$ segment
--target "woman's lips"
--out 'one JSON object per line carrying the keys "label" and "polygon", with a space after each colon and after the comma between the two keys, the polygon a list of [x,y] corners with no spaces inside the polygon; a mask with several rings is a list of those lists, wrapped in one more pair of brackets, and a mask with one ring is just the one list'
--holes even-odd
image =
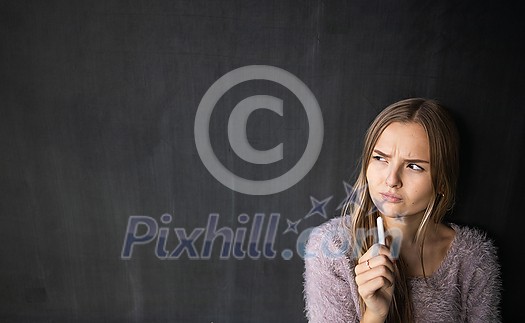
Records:
{"label": "woman's lips", "polygon": [[388,193],[380,193],[384,201],[392,203],[398,203],[402,201],[402,198],[399,196],[394,194]]}

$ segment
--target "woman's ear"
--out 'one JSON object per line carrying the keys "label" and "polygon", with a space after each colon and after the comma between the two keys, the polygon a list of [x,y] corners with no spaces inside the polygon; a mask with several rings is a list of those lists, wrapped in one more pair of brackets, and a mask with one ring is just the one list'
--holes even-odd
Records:
{"label": "woman's ear", "polygon": [[442,184],[440,185],[439,186],[438,195],[441,195],[439,196],[443,197],[445,196],[444,191],[445,193],[445,186],[446,185]]}

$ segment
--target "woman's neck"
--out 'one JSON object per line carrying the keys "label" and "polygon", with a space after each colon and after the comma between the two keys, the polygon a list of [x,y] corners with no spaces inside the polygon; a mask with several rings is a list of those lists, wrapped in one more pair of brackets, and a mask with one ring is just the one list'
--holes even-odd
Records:
{"label": "woman's neck", "polygon": [[[413,251],[417,246],[416,241],[416,237],[418,229],[423,217],[423,213],[415,215],[400,217],[392,217],[382,216],[385,224],[385,229],[388,230],[392,229],[398,231],[401,235],[401,251],[402,255],[406,251]],[[431,227],[427,232],[433,231]]]}
{"label": "woman's neck", "polygon": [[[423,214],[399,218],[394,218],[383,216],[384,223],[387,230],[395,229],[401,236],[400,254],[408,268],[408,276],[417,276],[430,275],[438,269],[448,250],[455,235],[454,230],[445,225],[429,221],[428,226],[424,233],[424,250],[420,250],[420,245],[416,241],[416,237],[419,226],[423,217]],[[424,263],[424,269],[421,265],[421,259]]]}

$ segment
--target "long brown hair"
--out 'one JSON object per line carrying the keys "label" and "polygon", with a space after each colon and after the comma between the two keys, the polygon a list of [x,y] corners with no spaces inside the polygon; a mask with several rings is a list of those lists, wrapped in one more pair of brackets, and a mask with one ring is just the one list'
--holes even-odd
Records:
{"label": "long brown hair", "polygon": [[[376,228],[375,220],[378,215],[368,191],[366,175],[367,168],[374,148],[380,136],[388,125],[394,122],[409,123],[417,123],[424,127],[429,139],[430,153],[431,177],[434,193],[425,211],[414,240],[419,246],[421,264],[425,276],[422,254],[425,236],[430,221],[437,223],[441,222],[444,216],[453,207],[459,168],[459,146],[457,130],[452,117],[437,101],[423,98],[410,98],[395,103],[385,108],[375,119],[366,133],[363,150],[360,160],[360,173],[354,185],[353,192],[342,211],[344,218],[343,224],[350,234],[354,248],[354,260],[360,257],[376,242],[374,235],[363,235],[362,232],[371,232]],[[402,256],[396,261],[394,295],[386,322],[413,322],[413,312],[407,282],[407,275]],[[365,309],[364,301],[360,298],[361,314]]]}

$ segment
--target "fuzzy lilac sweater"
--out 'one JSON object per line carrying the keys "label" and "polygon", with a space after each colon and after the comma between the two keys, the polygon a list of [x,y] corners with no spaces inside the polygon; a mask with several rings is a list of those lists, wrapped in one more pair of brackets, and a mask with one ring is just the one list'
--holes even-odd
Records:
{"label": "fuzzy lilac sweater", "polygon": [[[417,277],[409,278],[409,286],[416,322],[500,322],[499,302],[501,286],[500,269],[494,245],[482,232],[471,228],[449,224],[457,232],[443,261],[437,271],[427,278]],[[345,230],[341,226],[341,218],[334,218],[314,229],[310,235],[306,248],[304,281],[305,285],[304,294],[306,306],[306,314],[309,322],[359,322],[361,317],[359,306],[359,297],[355,280],[354,268],[356,260],[352,255],[352,249],[344,235]]]}

